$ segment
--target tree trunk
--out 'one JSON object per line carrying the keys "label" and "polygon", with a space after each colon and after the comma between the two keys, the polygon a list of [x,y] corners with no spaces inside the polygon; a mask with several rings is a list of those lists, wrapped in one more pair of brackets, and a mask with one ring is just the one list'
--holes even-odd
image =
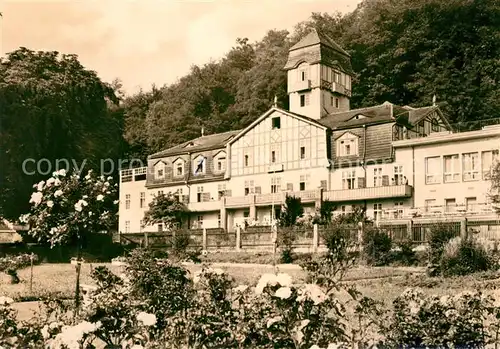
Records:
{"label": "tree trunk", "polygon": [[75,305],[74,316],[76,319],[76,317],[78,313],[80,302],[80,284],[81,264],[81,252],[80,239],[78,236],[77,245],[77,256],[76,273],[76,277],[75,298]]}

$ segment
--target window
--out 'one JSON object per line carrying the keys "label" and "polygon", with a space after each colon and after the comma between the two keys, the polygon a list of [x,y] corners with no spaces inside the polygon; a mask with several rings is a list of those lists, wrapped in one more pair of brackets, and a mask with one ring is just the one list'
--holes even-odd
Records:
{"label": "window", "polygon": [[243,216],[245,218],[249,218],[250,214],[250,212],[248,211],[244,211]]}
{"label": "window", "polygon": [[333,70],[333,81],[336,83],[340,83],[341,75],[338,71]]}
{"label": "window", "polygon": [[126,194],[125,197],[125,209],[130,209],[131,197],[131,195],[130,194]]}
{"label": "window", "polygon": [[394,219],[403,218],[403,202],[395,202],[394,205]]}
{"label": "window", "polygon": [[300,106],[303,107],[307,105],[309,105],[309,94],[301,94],[300,97]]}
{"label": "window", "polygon": [[332,96],[331,95],[330,100],[331,106],[335,105],[334,104],[334,97]]}
{"label": "window", "polygon": [[197,220],[198,228],[199,229],[203,228],[203,216],[201,215],[199,216],[197,216]]}
{"label": "window", "polygon": [[394,166],[394,175],[395,185],[402,185],[406,184],[404,179],[403,170],[403,166],[397,165],[399,166]]}
{"label": "window", "polygon": [[440,157],[430,157],[425,159],[425,163],[426,169],[425,167],[426,175],[426,184],[431,184],[440,183],[441,172],[440,167]]}
{"label": "window", "polygon": [[125,233],[130,233],[130,221],[125,221]]}
{"label": "window", "polygon": [[178,188],[176,192],[178,199],[179,202],[183,202],[183,197],[182,199],[183,194],[183,190],[182,188]]}
{"label": "window", "polygon": [[300,73],[300,79],[301,81],[305,81],[307,78],[307,70],[301,70]]}
{"label": "window", "polygon": [[300,147],[300,159],[304,159],[306,158],[306,154],[305,147]]}
{"label": "window", "polygon": [[436,206],[436,200],[434,199],[429,199],[425,200],[425,212],[427,213],[431,211],[432,209],[432,208]]}
{"label": "window", "polygon": [[434,119],[432,121],[432,132],[439,132],[440,130],[439,124],[438,120]]}
{"label": "window", "polygon": [[194,161],[194,175],[197,175],[204,174],[206,169],[206,158],[203,156],[198,156]]}
{"label": "window", "polygon": [[484,180],[488,180],[490,178],[492,167],[495,164],[499,161],[499,150],[492,150],[490,151],[486,151],[482,152],[482,175]]}
{"label": "window", "polygon": [[222,184],[219,184],[218,187],[218,200],[221,200],[224,196],[226,192],[226,183]]}
{"label": "window", "polygon": [[281,124],[280,123],[280,117],[276,117],[272,118],[272,128],[275,129],[280,129]]}
{"label": "window", "polygon": [[335,108],[337,108],[338,110],[339,106],[339,98],[335,98]]}
{"label": "window", "polygon": [[479,179],[479,153],[475,152],[476,153],[468,153],[462,154],[463,164],[462,162],[463,167],[462,169],[463,181],[470,181]]}
{"label": "window", "polygon": [[145,204],[145,192],[141,192],[140,195],[140,208],[144,208]]}
{"label": "window", "polygon": [[382,204],[378,203],[380,204],[374,204],[373,208],[374,212],[374,219],[375,221],[379,221],[382,217],[383,212],[382,211]]}
{"label": "window", "polygon": [[182,161],[183,160],[176,161],[175,168],[176,173],[175,171],[176,176],[183,176],[184,174],[184,165]]}
{"label": "window", "polygon": [[217,171],[224,171],[225,169],[225,167],[226,157],[220,157],[218,158],[217,159]]}
{"label": "window", "polygon": [[276,193],[280,191],[281,185],[281,178],[279,177],[274,177],[276,178],[271,178],[271,193]]}
{"label": "window", "polygon": [[249,155],[244,155],[244,166],[247,167],[249,166]]}
{"label": "window", "polygon": [[301,175],[300,178],[299,186],[299,190],[302,191],[306,190],[306,187],[310,177],[310,175]]}
{"label": "window", "polygon": [[218,217],[218,228],[221,228],[222,227],[221,222],[221,215],[219,212]]}
{"label": "window", "polygon": [[459,157],[458,153],[453,155],[443,156],[444,162],[444,181],[445,183],[456,182],[460,180],[460,168]]}
{"label": "window", "polygon": [[159,233],[163,232],[163,225],[164,224],[160,223],[158,225],[158,232],[161,232]]}
{"label": "window", "polygon": [[198,186],[197,189],[197,202],[202,202],[203,198],[203,186]]}
{"label": "window", "polygon": [[358,137],[352,134],[348,133],[347,133],[338,139],[337,144],[337,155],[341,157],[342,156],[348,156],[357,155],[358,151]]}
{"label": "window", "polygon": [[276,151],[272,150],[274,151],[271,151],[271,162],[274,163],[276,162]]}
{"label": "window", "polygon": [[468,197],[470,198],[466,198],[466,211],[471,212],[476,212],[477,210],[477,201],[476,197]]}
{"label": "window", "polygon": [[155,179],[161,179],[165,178],[165,163],[161,161],[154,166]]}
{"label": "window", "polygon": [[375,168],[374,171],[374,187],[382,186],[382,168]]}
{"label": "window", "polygon": [[454,199],[445,199],[445,206],[446,212],[455,212],[456,210],[456,200]]}
{"label": "window", "polygon": [[250,181],[245,181],[245,196],[251,194],[255,193],[254,182],[253,180],[248,180]]}
{"label": "window", "polygon": [[355,189],[355,170],[350,170],[346,171],[343,171],[342,174],[342,187],[344,190],[347,189]]}

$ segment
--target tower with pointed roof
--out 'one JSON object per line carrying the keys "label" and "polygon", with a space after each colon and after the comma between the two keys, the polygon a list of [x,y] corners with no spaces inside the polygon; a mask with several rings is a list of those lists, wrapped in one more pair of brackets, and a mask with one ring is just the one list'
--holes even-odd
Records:
{"label": "tower with pointed roof", "polygon": [[350,55],[329,37],[314,28],[311,32],[290,48],[288,58],[284,68],[287,72],[287,81],[290,111],[299,114],[304,115],[317,120],[329,114],[350,110],[352,71]]}

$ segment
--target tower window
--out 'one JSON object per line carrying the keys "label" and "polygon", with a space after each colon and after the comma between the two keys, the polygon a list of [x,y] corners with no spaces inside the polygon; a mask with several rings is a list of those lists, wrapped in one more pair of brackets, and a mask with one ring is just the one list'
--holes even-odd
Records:
{"label": "tower window", "polygon": [[306,156],[305,147],[300,147],[300,159],[305,159]]}
{"label": "tower window", "polygon": [[339,108],[339,98],[335,98],[335,107],[338,108]]}
{"label": "tower window", "polygon": [[272,118],[272,128],[275,129],[280,129],[280,117],[276,117]]}
{"label": "tower window", "polygon": [[249,155],[244,155],[244,165],[245,167],[249,166]]}
{"label": "tower window", "polygon": [[334,98],[332,95],[330,99],[331,105],[332,107],[334,104]]}
{"label": "tower window", "polygon": [[300,97],[300,106],[303,107],[307,105],[309,105],[309,94],[301,94]]}

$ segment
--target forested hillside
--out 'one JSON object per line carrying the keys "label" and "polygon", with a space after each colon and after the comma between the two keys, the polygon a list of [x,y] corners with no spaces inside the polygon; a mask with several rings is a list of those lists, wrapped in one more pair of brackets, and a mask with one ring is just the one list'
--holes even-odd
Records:
{"label": "forested hillside", "polygon": [[219,61],[192,67],[191,72],[175,83],[123,97],[118,83],[104,84],[95,73],[83,68],[74,55],[58,58],[55,52],[33,52],[23,48],[7,56],[0,66],[0,214],[8,218],[16,217],[25,210],[32,184],[42,179],[43,175],[23,175],[22,162],[28,158],[44,158],[53,163],[57,159],[89,159],[90,166],[97,169],[101,158],[145,158],[149,154],[198,136],[203,125],[206,134],[244,127],[271,106],[276,94],[279,107],[287,108],[286,73],[283,69],[289,48],[313,27],[325,32],[351,54],[354,72],[352,108],[367,106],[388,101],[403,105],[421,106],[431,104],[434,93],[444,112],[455,122],[500,117],[500,1],[494,0],[365,0],[355,11],[346,15],[314,13],[308,21],[298,24],[293,32],[273,30],[258,42],[235,38],[235,46]]}

